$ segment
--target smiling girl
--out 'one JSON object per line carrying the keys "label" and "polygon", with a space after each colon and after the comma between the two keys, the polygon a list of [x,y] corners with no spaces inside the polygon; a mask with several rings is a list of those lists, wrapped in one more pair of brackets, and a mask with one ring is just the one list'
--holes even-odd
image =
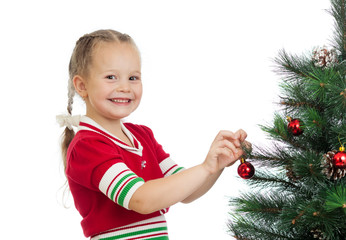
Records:
{"label": "smiling girl", "polygon": [[[124,123],[122,119],[130,115],[139,105],[142,95],[141,62],[139,51],[131,37],[113,30],[100,30],[82,36],[77,42],[71,57],[69,68],[68,115],[56,117],[65,128],[62,140],[62,150],[66,175],[76,208],[83,218],[81,223],[85,236],[94,239],[149,239],[153,240],[168,239],[167,223],[164,216],[169,207],[179,202],[188,203],[205,194],[213,185],[225,167],[232,165],[243,153],[241,146],[245,142],[246,134],[242,129],[236,132],[220,131],[213,142],[205,159],[201,164],[185,170],[175,163],[155,139],[152,131],[146,126],[129,123]],[[72,105],[75,92],[84,99],[86,106],[86,115],[79,118],[72,116]],[[73,125],[78,127],[76,135],[73,129]]]}

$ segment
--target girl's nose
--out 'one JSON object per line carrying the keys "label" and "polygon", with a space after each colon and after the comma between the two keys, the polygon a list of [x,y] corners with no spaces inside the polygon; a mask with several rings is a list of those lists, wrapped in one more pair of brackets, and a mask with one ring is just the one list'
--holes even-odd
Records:
{"label": "girl's nose", "polygon": [[126,80],[123,80],[119,81],[117,88],[117,91],[122,92],[129,92],[130,90],[130,85],[128,81]]}

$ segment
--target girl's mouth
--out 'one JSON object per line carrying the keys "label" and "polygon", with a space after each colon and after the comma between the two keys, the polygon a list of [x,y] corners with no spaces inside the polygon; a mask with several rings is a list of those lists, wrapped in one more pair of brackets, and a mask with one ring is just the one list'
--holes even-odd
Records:
{"label": "girl's mouth", "polygon": [[110,99],[110,101],[117,103],[128,103],[132,100],[130,99]]}

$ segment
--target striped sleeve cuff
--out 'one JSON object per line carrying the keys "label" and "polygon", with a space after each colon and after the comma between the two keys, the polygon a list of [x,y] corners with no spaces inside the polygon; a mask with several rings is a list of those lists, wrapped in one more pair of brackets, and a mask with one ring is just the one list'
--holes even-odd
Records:
{"label": "striped sleeve cuff", "polygon": [[183,170],[185,169],[183,167],[179,167],[170,157],[168,157],[159,164],[162,172],[165,178],[166,177],[167,177]]}
{"label": "striped sleeve cuff", "polygon": [[129,203],[132,196],[137,189],[144,184],[144,180],[131,171],[124,163],[116,163],[109,168],[103,176],[99,184],[99,189],[114,202],[127,209],[129,209]]}

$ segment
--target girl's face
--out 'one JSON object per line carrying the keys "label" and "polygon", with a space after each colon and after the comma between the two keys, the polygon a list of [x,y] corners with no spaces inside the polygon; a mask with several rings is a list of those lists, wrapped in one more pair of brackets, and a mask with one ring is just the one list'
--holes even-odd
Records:
{"label": "girl's face", "polygon": [[128,43],[100,43],[93,51],[92,61],[91,65],[88,69],[88,76],[84,82],[85,92],[83,98],[85,99],[87,110],[87,115],[93,119],[101,125],[114,120],[119,120],[131,114],[139,105],[142,95],[141,68],[141,63],[138,51],[135,47]]}

